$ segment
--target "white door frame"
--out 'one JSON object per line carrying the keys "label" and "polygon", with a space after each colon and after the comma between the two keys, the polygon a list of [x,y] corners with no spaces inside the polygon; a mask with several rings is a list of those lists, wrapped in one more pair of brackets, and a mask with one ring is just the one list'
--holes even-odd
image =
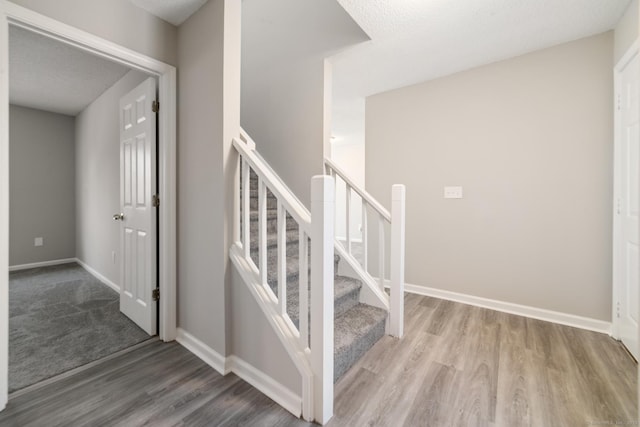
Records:
{"label": "white door frame", "polygon": [[619,245],[622,238],[622,227],[620,216],[616,213],[618,208],[618,200],[621,196],[620,192],[621,178],[620,173],[623,161],[619,148],[622,141],[622,136],[620,131],[621,115],[617,107],[621,90],[621,74],[623,70],[634,57],[640,53],[640,40],[636,40],[614,67],[614,179],[613,222],[613,272],[612,307],[612,336],[616,339],[620,339],[620,321],[618,317],[618,301],[620,293],[621,279],[620,263],[619,260],[621,254],[619,250]]}
{"label": "white door frame", "polygon": [[159,323],[159,337],[164,341],[173,341],[176,336],[176,139],[176,69],[172,66],[106,40],[4,0],[0,0],[0,410],[5,408],[8,398],[8,279],[9,225],[9,83],[8,75],[9,67],[9,25],[19,26],[127,66],[158,77],[161,107],[159,112],[158,169],[158,182],[160,202],[159,211],[159,284],[160,288]]}

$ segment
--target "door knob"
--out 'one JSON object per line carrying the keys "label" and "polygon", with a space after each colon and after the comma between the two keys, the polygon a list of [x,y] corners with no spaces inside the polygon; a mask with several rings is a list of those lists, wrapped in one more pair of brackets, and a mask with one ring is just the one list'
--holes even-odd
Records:
{"label": "door knob", "polygon": [[120,220],[120,221],[124,219],[124,214],[122,213],[118,213],[120,214],[114,214],[113,216],[113,220],[117,221]]}

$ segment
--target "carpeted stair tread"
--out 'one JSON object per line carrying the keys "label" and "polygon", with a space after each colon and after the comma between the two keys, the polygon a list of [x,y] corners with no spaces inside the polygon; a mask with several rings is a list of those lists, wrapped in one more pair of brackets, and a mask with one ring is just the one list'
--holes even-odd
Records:
{"label": "carpeted stair tread", "polygon": [[[359,292],[362,284],[359,280],[347,277],[337,276],[334,282],[334,317],[338,317],[359,303]],[[297,281],[287,281],[287,312],[293,323],[298,327],[299,309],[299,287]],[[277,282],[269,285],[277,296]]]}
{"label": "carpeted stair tread", "polygon": [[385,323],[387,315],[385,310],[364,304],[358,304],[335,319],[334,336],[334,383],[338,379],[384,335],[385,331]]}

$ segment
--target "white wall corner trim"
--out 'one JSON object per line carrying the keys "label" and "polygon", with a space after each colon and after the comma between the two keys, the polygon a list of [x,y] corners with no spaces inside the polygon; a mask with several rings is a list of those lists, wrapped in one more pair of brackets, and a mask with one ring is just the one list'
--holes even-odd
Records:
{"label": "white wall corner trim", "polygon": [[18,271],[27,269],[44,267],[51,266],[60,265],[70,263],[77,262],[77,258],[66,258],[62,259],[31,263],[9,266],[9,270],[10,272],[14,271]]}
{"label": "white wall corner trim", "polygon": [[283,385],[245,361],[234,355],[227,358],[227,365],[230,370],[257,389],[294,415],[299,417],[302,412],[302,398],[288,388]]}
{"label": "white wall corner trim", "polygon": [[612,327],[611,322],[604,321],[555,311],[485,298],[444,290],[418,285],[405,283],[405,291],[410,293],[442,299],[489,309],[535,319],[611,335]]}
{"label": "white wall corner trim", "polygon": [[76,258],[75,261],[92,275],[97,278],[97,279],[117,292],[120,293],[120,286],[110,280],[93,268],[81,260]]}
{"label": "white wall corner trim", "polygon": [[181,328],[177,328],[177,332],[176,341],[222,375],[225,375],[232,371],[228,367],[227,359],[195,337]]}

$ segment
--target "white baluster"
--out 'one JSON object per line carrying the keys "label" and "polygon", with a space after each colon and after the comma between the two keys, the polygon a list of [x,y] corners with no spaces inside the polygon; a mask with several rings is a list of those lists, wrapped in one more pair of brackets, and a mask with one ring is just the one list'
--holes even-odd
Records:
{"label": "white baluster", "polygon": [[242,162],[242,216],[243,214],[242,226],[243,230],[242,235],[242,240],[244,255],[246,259],[250,259],[250,168],[247,161],[243,157]]}
{"label": "white baluster", "polygon": [[266,186],[261,177],[259,177],[258,185],[259,191],[258,199],[259,201],[258,212],[259,234],[259,271],[261,284],[267,286],[267,235],[266,218],[267,196],[267,191]]}
{"label": "white baluster", "polygon": [[[330,174],[334,181],[335,190],[336,192],[334,195],[334,200],[336,200],[337,190],[337,175],[335,170],[331,169],[331,174]],[[334,212],[333,219],[334,224],[338,224],[339,218],[339,214],[335,208]],[[339,237],[334,235],[334,239],[335,238]],[[336,226],[336,230],[337,232],[337,228]]]}
{"label": "white baluster", "polygon": [[311,344],[311,367],[315,378],[314,391],[314,401],[315,421],[324,424],[333,416],[333,364],[334,334],[333,330],[334,316],[334,264],[333,260],[334,250],[334,227],[333,220],[335,213],[335,184],[333,178],[326,176],[313,176],[311,184],[311,215],[312,219],[311,230]]}
{"label": "white baluster", "polygon": [[392,221],[391,225],[390,272],[391,287],[390,298],[390,334],[399,338],[403,336],[404,314],[404,266],[405,244],[405,185],[394,185],[392,188],[392,204],[391,217]]}
{"label": "white baluster", "polygon": [[287,303],[286,286],[287,275],[286,272],[286,211],[280,201],[278,201],[277,210],[277,264],[278,292],[277,296],[279,305],[280,314],[285,315]]}
{"label": "white baluster", "polygon": [[302,227],[299,227],[299,326],[300,340],[303,348],[309,347],[309,286],[308,241],[308,236],[303,232]]}
{"label": "white baluster", "polygon": [[242,179],[240,175],[240,169],[241,159],[239,154],[235,151],[233,152],[236,157],[234,174],[233,179],[234,186],[233,191],[234,214],[233,217],[233,235],[232,237],[234,242],[241,242],[241,189],[240,180]]}
{"label": "white baluster", "polygon": [[378,218],[379,223],[378,224],[378,257],[379,273],[380,289],[384,292],[385,266],[385,239],[384,220],[380,215]]}
{"label": "white baluster", "polygon": [[350,223],[351,209],[351,188],[348,183],[345,182],[345,192],[346,204],[345,202],[346,210],[345,208],[346,214],[345,222],[346,238],[346,247],[347,251],[350,255],[352,254],[351,247]]}
{"label": "white baluster", "polygon": [[362,234],[361,232],[362,238],[362,266],[366,273],[368,271],[368,242],[367,235],[368,231],[367,208],[367,204],[363,197],[362,202]]}

